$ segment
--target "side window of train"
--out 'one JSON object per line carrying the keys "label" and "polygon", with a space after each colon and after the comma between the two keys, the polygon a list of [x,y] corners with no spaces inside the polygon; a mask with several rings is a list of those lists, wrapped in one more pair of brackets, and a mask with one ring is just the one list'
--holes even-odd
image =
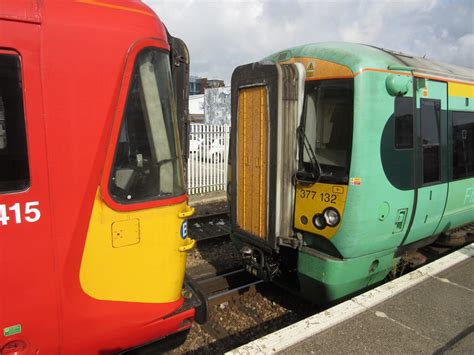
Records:
{"label": "side window of train", "polygon": [[117,201],[123,203],[132,203],[172,197],[183,194],[184,190],[177,132],[177,123],[172,86],[171,72],[168,54],[154,47],[147,47],[140,51],[135,61],[131,81],[125,106],[110,179],[109,190],[112,197]]}
{"label": "side window of train", "polygon": [[452,112],[452,121],[453,127],[452,131],[453,145],[453,178],[454,180],[466,178],[474,176],[474,112]]}
{"label": "side window of train", "polygon": [[413,98],[407,97],[395,97],[395,126],[394,143],[396,149],[409,149],[413,148]]}
{"label": "side window of train", "polygon": [[20,59],[17,55],[4,53],[0,53],[0,193],[23,190],[27,188],[30,184],[30,179],[26,135],[22,88]]}
{"label": "side window of train", "polygon": [[440,181],[440,100],[421,99],[421,130],[422,146],[423,168],[423,183],[426,184]]}

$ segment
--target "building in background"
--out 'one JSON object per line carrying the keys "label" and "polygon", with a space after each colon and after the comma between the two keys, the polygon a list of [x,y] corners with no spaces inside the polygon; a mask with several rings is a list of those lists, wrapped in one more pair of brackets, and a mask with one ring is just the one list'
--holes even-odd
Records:
{"label": "building in background", "polygon": [[204,123],[205,119],[204,118],[204,97],[203,93],[198,95],[190,95],[189,98],[189,116],[190,122],[200,123]]}
{"label": "building in background", "polygon": [[196,95],[203,94],[203,91],[201,94],[201,78],[194,76],[191,75],[189,81],[189,95]]}
{"label": "building in background", "polygon": [[217,125],[230,125],[231,117],[230,107],[231,105],[231,87],[217,87],[215,88],[207,88],[204,90],[204,94],[190,95],[189,98],[189,114],[190,122]]}
{"label": "building in background", "polygon": [[224,87],[225,85],[223,80],[213,79],[202,78],[195,76],[190,76],[189,85],[189,94],[191,95],[195,95],[204,94],[206,88],[215,88]]}
{"label": "building in background", "polygon": [[215,88],[208,88],[205,90],[203,103],[204,107],[204,120],[206,124],[221,125],[230,125],[231,121],[231,87],[217,87]]}

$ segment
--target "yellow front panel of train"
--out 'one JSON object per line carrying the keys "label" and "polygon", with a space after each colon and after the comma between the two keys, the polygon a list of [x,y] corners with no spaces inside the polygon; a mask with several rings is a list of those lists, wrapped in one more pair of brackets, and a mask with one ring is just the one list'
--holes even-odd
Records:
{"label": "yellow front panel of train", "polygon": [[306,185],[298,184],[296,188],[295,209],[295,228],[301,230],[320,235],[329,239],[335,235],[341,223],[340,222],[333,227],[327,226],[322,229],[317,228],[313,222],[314,216],[323,214],[326,209],[331,207],[337,210],[341,219],[342,219],[347,193],[347,186],[343,185],[326,184],[320,183],[316,183],[311,185]]}
{"label": "yellow front panel of train", "polygon": [[255,236],[265,239],[267,235],[267,205],[268,151],[267,141],[268,137],[268,120],[267,91],[265,86],[257,86],[239,90],[238,104],[237,169],[237,223],[241,229]]}
{"label": "yellow front panel of train", "polygon": [[172,302],[178,300],[181,294],[187,253],[179,250],[193,242],[188,238],[181,238],[183,219],[178,217],[178,213],[185,211],[187,207],[186,202],[173,205],[128,212],[118,212],[108,207],[97,192],[95,199],[84,250],[80,272],[80,281],[82,289],[91,297],[102,300],[155,303]]}

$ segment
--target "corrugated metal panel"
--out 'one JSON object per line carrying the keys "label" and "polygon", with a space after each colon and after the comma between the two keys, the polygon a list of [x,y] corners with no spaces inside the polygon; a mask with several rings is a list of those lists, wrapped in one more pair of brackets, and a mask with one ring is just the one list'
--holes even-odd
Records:
{"label": "corrugated metal panel", "polygon": [[237,178],[238,182],[237,205],[237,222],[241,229],[264,240],[267,236],[267,190],[268,168],[268,146],[267,142],[268,128],[267,90],[265,86],[242,88],[239,92],[238,107],[238,155]]}

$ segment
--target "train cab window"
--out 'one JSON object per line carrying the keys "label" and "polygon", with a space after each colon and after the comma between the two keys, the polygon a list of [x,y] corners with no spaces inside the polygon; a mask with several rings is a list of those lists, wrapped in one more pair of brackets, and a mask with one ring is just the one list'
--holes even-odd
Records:
{"label": "train cab window", "polygon": [[453,178],[454,180],[466,178],[474,176],[474,112],[452,112],[452,121],[453,127],[452,131],[453,149]]}
{"label": "train cab window", "polygon": [[440,180],[440,100],[421,99],[421,133],[422,143],[423,165],[423,183],[426,184],[438,181]]}
{"label": "train cab window", "polygon": [[413,148],[413,98],[407,97],[395,97],[395,149],[409,149]]}
{"label": "train cab window", "polygon": [[[305,100],[302,124],[304,128],[305,138],[310,143],[310,147],[299,147],[302,155],[303,168],[308,171],[315,169],[311,165],[312,160],[316,159],[321,169],[320,181],[324,182],[348,184],[351,148],[352,144],[353,110],[353,104],[354,96],[352,79],[339,79],[335,80],[325,80],[306,83],[305,94]],[[314,153],[314,157],[309,156]]]}
{"label": "train cab window", "polygon": [[179,149],[176,113],[174,103],[171,74],[168,54],[156,48],[149,47],[142,50],[138,55],[135,62],[130,86],[126,102],[109,185],[109,190],[113,198],[121,203],[131,203],[173,197],[184,193],[181,156]]}
{"label": "train cab window", "polygon": [[27,142],[25,124],[20,61],[18,55],[0,53],[0,193],[23,190],[27,188],[30,184],[30,178],[28,160]]}

